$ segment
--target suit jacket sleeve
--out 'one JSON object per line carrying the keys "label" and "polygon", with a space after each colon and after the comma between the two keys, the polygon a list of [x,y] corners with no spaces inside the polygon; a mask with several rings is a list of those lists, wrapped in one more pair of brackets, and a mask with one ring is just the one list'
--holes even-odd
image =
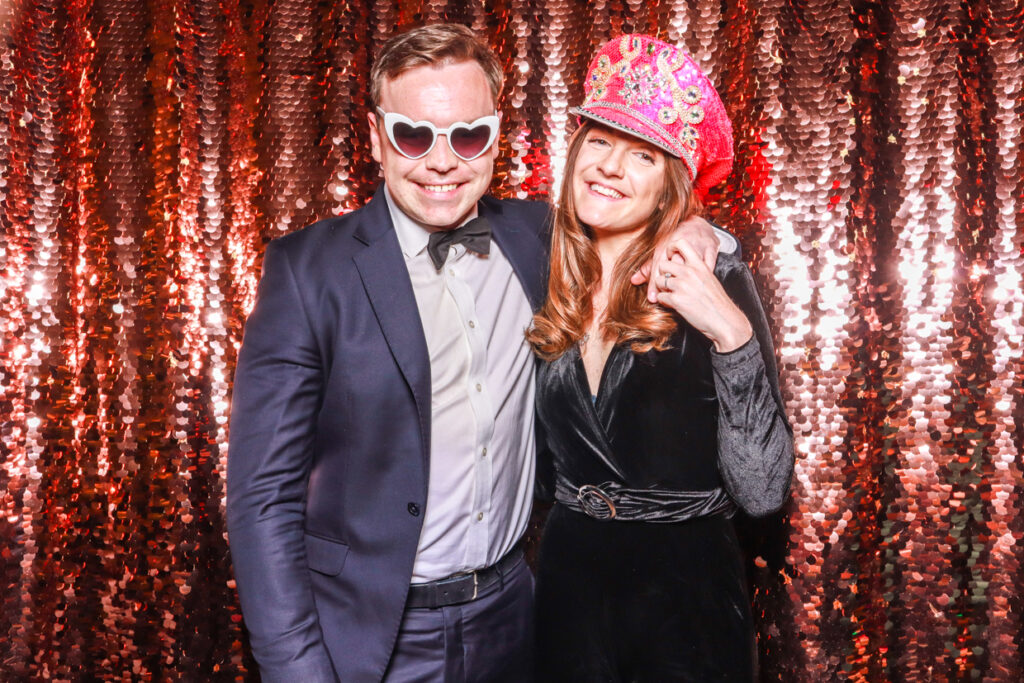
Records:
{"label": "suit jacket sleeve", "polygon": [[792,431],[784,410],[769,327],[752,277],[746,266],[736,258],[720,257],[716,272],[727,292],[746,315],[754,330],[752,338],[738,349],[722,354],[712,351],[712,365],[719,406],[718,426],[719,468],[729,493],[743,510],[754,517],[766,516],[782,506],[788,494],[794,461]]}
{"label": "suit jacket sleeve", "polygon": [[313,443],[324,381],[320,351],[286,250],[274,241],[267,248],[255,307],[247,322],[238,361],[233,392],[227,479],[227,523],[238,591],[251,645],[265,681],[335,681],[336,677],[323,641],[308,573],[303,533],[305,497],[312,464]]}

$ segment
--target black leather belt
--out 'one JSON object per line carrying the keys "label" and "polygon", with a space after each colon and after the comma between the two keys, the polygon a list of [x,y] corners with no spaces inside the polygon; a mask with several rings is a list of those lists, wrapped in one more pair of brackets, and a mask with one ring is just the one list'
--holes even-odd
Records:
{"label": "black leather belt", "polygon": [[735,504],[724,489],[720,487],[711,490],[683,491],[648,489],[629,489],[615,482],[605,482],[599,485],[588,484],[576,487],[560,479],[556,483],[555,499],[561,504],[576,512],[580,512],[599,520],[667,522],[681,522],[700,517],[722,514],[731,517],[736,511]]}
{"label": "black leather belt", "polygon": [[487,589],[499,582],[523,557],[522,547],[520,543],[494,564],[488,567],[470,572],[462,573],[428,583],[411,585],[405,608],[435,608],[459,604],[474,600]]}

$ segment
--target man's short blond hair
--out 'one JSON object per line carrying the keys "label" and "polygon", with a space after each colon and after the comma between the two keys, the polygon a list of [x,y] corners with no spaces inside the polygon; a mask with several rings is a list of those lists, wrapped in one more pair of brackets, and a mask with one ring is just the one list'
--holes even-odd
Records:
{"label": "man's short blond hair", "polygon": [[405,71],[419,66],[472,61],[478,63],[483,70],[496,105],[502,89],[504,77],[501,65],[491,48],[477,37],[471,29],[459,24],[441,23],[416,28],[393,36],[384,43],[373,65],[370,75],[370,96],[373,107],[379,106],[384,81],[395,78]]}

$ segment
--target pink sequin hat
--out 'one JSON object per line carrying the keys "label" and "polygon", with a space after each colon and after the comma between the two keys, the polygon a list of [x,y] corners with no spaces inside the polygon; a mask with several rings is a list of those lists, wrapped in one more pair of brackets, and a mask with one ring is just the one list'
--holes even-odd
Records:
{"label": "pink sequin hat", "polygon": [[614,39],[600,49],[590,65],[584,85],[585,100],[581,106],[569,110],[574,114],[642,138],[684,161],[689,170],[698,194],[703,197],[709,189],[725,178],[731,170],[733,155],[732,126],[724,105],[712,83],[686,51],[649,36],[634,34]]}

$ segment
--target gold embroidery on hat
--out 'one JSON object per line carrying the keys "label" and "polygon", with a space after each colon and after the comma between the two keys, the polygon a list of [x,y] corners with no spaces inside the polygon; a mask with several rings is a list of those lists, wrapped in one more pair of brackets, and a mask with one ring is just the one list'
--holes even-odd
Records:
{"label": "gold embroidery on hat", "polygon": [[678,49],[674,50],[670,47],[665,47],[659,57],[664,59],[665,64],[669,71],[673,72],[683,67],[686,63],[686,53]]}
{"label": "gold embroidery on hat", "polygon": [[591,75],[584,85],[585,92],[584,107],[594,101],[603,99],[606,94],[609,81],[617,74],[625,80],[628,76],[631,62],[640,54],[642,46],[640,39],[634,36],[623,36],[619,44],[621,59],[613,63],[607,54],[600,55]]}
{"label": "gold embroidery on hat", "polygon": [[704,112],[702,107],[698,106],[703,97],[701,90],[697,85],[691,84],[684,89],[679,84],[676,72],[688,69],[688,62],[683,51],[679,49],[673,57],[672,50],[665,49],[658,56],[656,61],[658,68],[670,87],[673,104],[678,116],[682,114],[684,123],[677,134],[677,138],[687,149],[696,150],[699,134],[694,126],[702,122],[704,118]]}
{"label": "gold embroidery on hat", "polygon": [[589,104],[592,100],[604,98],[607,84],[613,73],[612,63],[606,54],[602,54],[598,59],[595,67],[590,77],[585,84],[585,104]]}
{"label": "gold embroidery on hat", "polygon": [[625,61],[630,61],[640,55],[642,45],[640,36],[630,36],[626,35],[620,41],[620,53],[623,57]]}
{"label": "gold embroidery on hat", "polygon": [[686,146],[692,149],[696,149],[697,142],[699,137],[696,129],[692,126],[687,124],[687,125],[682,126],[678,135],[678,139]]}

